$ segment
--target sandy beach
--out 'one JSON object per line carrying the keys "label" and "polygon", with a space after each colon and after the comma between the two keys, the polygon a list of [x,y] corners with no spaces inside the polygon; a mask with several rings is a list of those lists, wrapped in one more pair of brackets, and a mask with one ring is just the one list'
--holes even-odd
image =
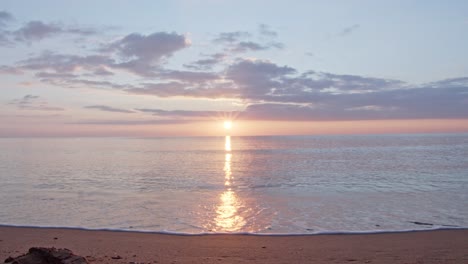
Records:
{"label": "sandy beach", "polygon": [[457,263],[468,263],[468,230],[447,230],[376,234],[284,236],[220,235],[185,236],[130,232],[92,231],[69,229],[6,227],[0,227],[0,261],[10,256],[15,257],[24,253],[31,247],[45,247],[68,248],[78,255],[85,256],[90,263]]}

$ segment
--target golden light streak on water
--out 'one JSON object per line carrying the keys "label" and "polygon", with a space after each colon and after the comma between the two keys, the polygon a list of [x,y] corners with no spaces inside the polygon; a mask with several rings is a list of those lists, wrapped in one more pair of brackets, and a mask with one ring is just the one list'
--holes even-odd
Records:
{"label": "golden light streak on water", "polygon": [[240,231],[245,226],[246,222],[244,218],[239,214],[239,209],[242,205],[242,203],[235,193],[231,187],[233,178],[231,165],[232,165],[231,141],[230,136],[225,136],[225,156],[224,165],[225,185],[227,189],[220,195],[220,203],[217,208],[215,222],[217,227],[221,229],[216,231],[229,232]]}
{"label": "golden light streak on water", "polygon": [[231,138],[230,136],[226,136],[225,139],[225,151],[230,152],[232,150],[231,147]]}

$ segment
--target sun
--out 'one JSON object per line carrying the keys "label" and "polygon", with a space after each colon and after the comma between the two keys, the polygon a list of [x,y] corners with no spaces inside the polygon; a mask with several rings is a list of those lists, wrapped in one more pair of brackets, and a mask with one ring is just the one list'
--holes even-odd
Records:
{"label": "sun", "polygon": [[232,121],[228,120],[224,121],[224,127],[226,130],[230,130],[232,127]]}

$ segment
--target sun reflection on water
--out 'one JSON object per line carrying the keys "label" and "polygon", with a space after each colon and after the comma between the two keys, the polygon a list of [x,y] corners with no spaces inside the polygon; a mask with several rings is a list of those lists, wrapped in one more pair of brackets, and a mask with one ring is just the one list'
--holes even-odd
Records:
{"label": "sun reflection on water", "polygon": [[233,180],[232,172],[231,168],[232,162],[231,143],[230,136],[225,136],[225,157],[224,166],[225,184],[226,190],[221,194],[220,199],[221,203],[217,206],[215,222],[217,227],[221,229],[216,231],[230,232],[242,230],[246,223],[244,218],[239,214],[239,210],[242,206],[241,201],[231,187]]}
{"label": "sun reflection on water", "polygon": [[231,160],[232,154],[230,153],[226,153],[225,156],[224,173],[225,171],[225,186],[230,186],[231,184],[232,175],[231,166]]}
{"label": "sun reflection on water", "polygon": [[225,139],[225,150],[226,152],[230,152],[232,150],[231,147],[231,140],[230,136],[226,136]]}

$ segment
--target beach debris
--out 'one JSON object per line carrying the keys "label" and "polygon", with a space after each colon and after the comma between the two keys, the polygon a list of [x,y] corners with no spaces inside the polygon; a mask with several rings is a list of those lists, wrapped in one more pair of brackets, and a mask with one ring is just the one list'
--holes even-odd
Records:
{"label": "beach debris", "polygon": [[6,263],[11,262],[15,259],[13,258],[11,256],[9,257],[6,259],[5,259],[4,263]]}
{"label": "beach debris", "polygon": [[74,255],[72,251],[64,248],[60,249],[54,248],[47,248],[33,247],[29,249],[27,254],[22,255],[15,258],[11,257],[8,258],[3,262],[11,264],[88,264],[87,260],[83,256]]}
{"label": "beach debris", "polygon": [[[461,226],[453,225],[444,224],[440,226],[447,227],[459,227]],[[0,239],[0,241],[1,241],[1,240]]]}
{"label": "beach debris", "polygon": [[417,225],[421,225],[432,226],[435,224],[422,222],[414,221],[409,222]]}

